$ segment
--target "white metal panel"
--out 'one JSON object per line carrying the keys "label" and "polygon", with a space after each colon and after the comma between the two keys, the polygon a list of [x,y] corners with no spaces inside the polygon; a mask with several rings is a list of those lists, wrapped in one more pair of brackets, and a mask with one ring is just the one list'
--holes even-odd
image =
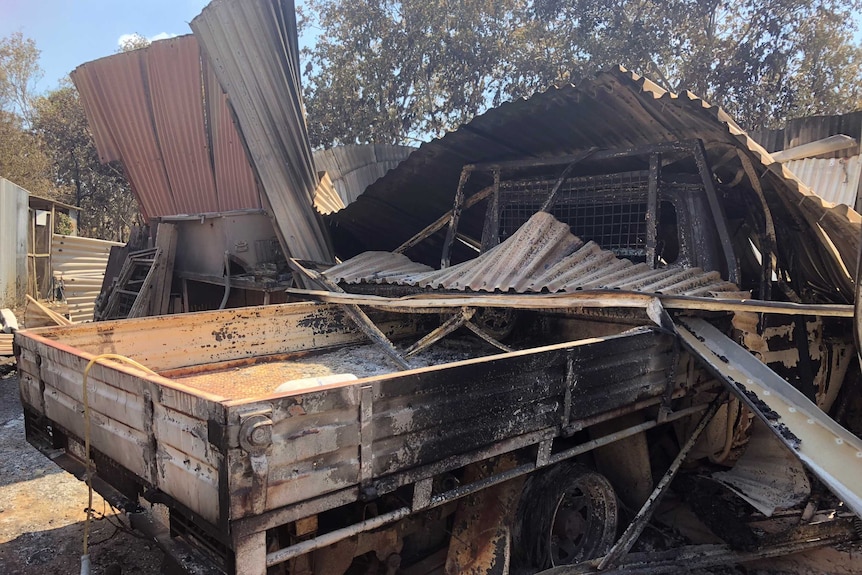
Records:
{"label": "white metal panel", "polygon": [[0,176],[0,307],[14,308],[23,304],[27,283],[27,240],[29,192]]}
{"label": "white metal panel", "polygon": [[54,278],[62,281],[65,287],[64,294],[69,307],[71,319],[76,322],[93,320],[94,304],[100,292],[102,283],[110,252],[112,246],[121,246],[121,243],[97,239],[54,234],[51,255]]}
{"label": "white metal panel", "polygon": [[788,168],[806,185],[822,198],[830,202],[855,207],[862,177],[862,154],[850,157],[821,159],[809,158],[787,162],[783,164]]}

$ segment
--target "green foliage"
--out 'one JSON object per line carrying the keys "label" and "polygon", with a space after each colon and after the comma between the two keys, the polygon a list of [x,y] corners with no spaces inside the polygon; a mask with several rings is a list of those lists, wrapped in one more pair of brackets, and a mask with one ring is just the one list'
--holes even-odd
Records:
{"label": "green foliage", "polygon": [[21,32],[16,32],[7,37],[0,38],[0,109],[19,115],[28,123],[31,118],[34,85],[42,76],[42,71],[38,64],[40,52],[32,39],[25,38]]}
{"label": "green foliage", "polygon": [[70,83],[35,101],[33,128],[43,142],[53,164],[53,179],[57,186],[70,191],[74,204],[81,207],[78,226],[79,235],[124,241],[138,214],[137,204],[127,181],[118,165],[101,163],[76,89]]}
{"label": "green foliage", "polygon": [[124,38],[123,37],[121,44],[117,50],[117,52],[127,52],[148,47],[151,43],[147,38],[137,33],[134,33]]}
{"label": "green foliage", "polygon": [[56,196],[53,183],[51,179],[51,161],[43,151],[41,142],[35,134],[23,128],[21,118],[5,110],[0,110],[0,176],[7,179],[32,193],[40,196],[52,198]]}
{"label": "green foliage", "polygon": [[55,220],[54,233],[64,235],[69,235],[73,233],[74,229],[72,219],[65,213],[57,211],[55,214]]}
{"label": "green foliage", "polygon": [[19,32],[0,39],[0,175],[34,194],[50,197],[56,196],[51,176],[50,160],[43,151],[40,139],[28,128],[32,112],[32,85],[42,75],[38,63],[39,52],[31,39],[26,38]]}
{"label": "green foliage", "polygon": [[[0,175],[35,194],[80,206],[79,231],[80,235],[118,240],[125,239],[138,214],[137,205],[127,181],[118,166],[101,164],[76,90],[68,81],[59,89],[38,97],[34,95],[33,84],[42,75],[38,64],[39,52],[33,40],[16,33],[0,40]],[[66,233],[71,232],[71,223],[58,220],[57,225]]]}
{"label": "green foliage", "polygon": [[439,135],[502,100],[525,96],[551,85],[570,82],[619,63],[673,91],[689,90],[713,103],[723,105],[746,128],[774,127],[795,116],[846,112],[862,106],[862,49],[854,39],[854,15],[862,9],[861,0],[500,0],[422,0],[353,0],[309,0],[300,19],[301,28],[318,33],[318,44],[304,50],[309,130],[313,145],[364,142],[404,143]]}

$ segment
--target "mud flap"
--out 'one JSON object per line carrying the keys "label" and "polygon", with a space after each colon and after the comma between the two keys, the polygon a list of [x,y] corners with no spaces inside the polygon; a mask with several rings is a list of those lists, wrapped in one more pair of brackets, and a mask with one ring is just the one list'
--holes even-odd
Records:
{"label": "mud flap", "polygon": [[[461,500],[457,508],[445,568],[445,575],[505,575],[509,573],[511,544],[511,527],[525,478],[520,477],[480,491]],[[505,458],[493,464],[491,469],[481,469],[477,463],[468,470],[466,480],[471,481],[512,468],[516,464],[509,458]]]}

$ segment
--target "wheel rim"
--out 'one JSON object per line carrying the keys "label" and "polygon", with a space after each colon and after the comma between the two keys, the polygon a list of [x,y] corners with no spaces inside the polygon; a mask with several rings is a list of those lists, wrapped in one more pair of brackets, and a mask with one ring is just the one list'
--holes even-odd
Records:
{"label": "wheel rim", "polygon": [[616,527],[615,499],[613,493],[604,482],[592,475],[585,475],[566,489],[559,497],[550,526],[548,537],[551,565],[566,565],[592,558],[604,554],[612,543]]}

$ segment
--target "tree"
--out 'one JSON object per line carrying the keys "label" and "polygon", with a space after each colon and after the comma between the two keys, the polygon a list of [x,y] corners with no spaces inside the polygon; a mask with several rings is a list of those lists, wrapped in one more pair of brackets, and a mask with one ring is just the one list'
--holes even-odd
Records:
{"label": "tree", "polygon": [[337,0],[309,0],[306,12],[300,12],[300,26],[320,28],[317,45],[304,50],[307,79],[305,94],[308,109],[310,137],[314,145],[359,142],[402,143],[437,134],[470,118],[476,110],[498,101],[506,81],[503,65],[517,24],[514,20],[524,7],[522,0],[474,0],[451,5],[445,0],[359,0],[348,5]]}
{"label": "tree", "polygon": [[147,38],[137,33],[132,34],[121,37],[120,45],[116,52],[127,52],[147,47],[152,43]]}
{"label": "tree", "polygon": [[128,231],[138,215],[137,203],[120,166],[115,163],[101,164],[76,88],[67,81],[65,85],[36,100],[34,106],[33,129],[39,136],[52,161],[53,179],[57,186],[70,192],[76,205],[82,208],[79,219],[79,231],[82,235],[124,241],[128,238]]}
{"label": "tree", "polygon": [[33,193],[54,198],[55,192],[50,176],[50,159],[44,154],[38,137],[27,127],[32,110],[33,83],[42,75],[38,63],[39,52],[31,39],[25,38],[19,32],[0,39],[0,175]]}
{"label": "tree", "polygon": [[43,75],[42,71],[38,64],[40,52],[32,39],[24,37],[21,32],[16,32],[7,37],[0,39],[0,109],[20,115],[27,122],[31,121],[32,103],[34,96],[35,84]]}
{"label": "tree", "polygon": [[9,180],[34,194],[47,197],[55,197],[55,189],[50,177],[51,171],[51,161],[43,151],[40,140],[36,136],[22,127],[20,117],[5,110],[0,110],[0,176]]}
{"label": "tree", "polygon": [[457,3],[444,0],[355,0],[349,4],[335,0],[309,0],[300,20],[302,29],[317,28],[318,44],[302,51],[306,64],[306,102],[313,145],[377,141],[399,143],[436,136],[504,99],[526,96],[551,85],[572,82],[618,63],[647,76],[671,91],[688,90],[729,110],[746,128],[772,127],[798,115],[841,113],[862,106],[862,50],[853,36],[856,29],[853,16],[862,9],[862,0],[501,0],[463,0]]}

